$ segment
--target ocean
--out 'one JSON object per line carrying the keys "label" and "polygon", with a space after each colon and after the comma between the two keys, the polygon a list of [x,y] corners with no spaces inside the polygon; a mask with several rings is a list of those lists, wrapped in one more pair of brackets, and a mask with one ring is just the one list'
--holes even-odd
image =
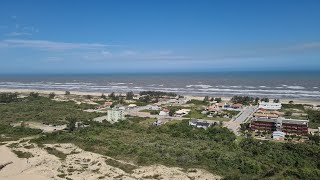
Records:
{"label": "ocean", "polygon": [[158,91],[174,92],[178,94],[193,95],[207,95],[215,97],[222,96],[244,95],[258,97],[281,98],[319,99],[320,99],[320,72],[273,72],[227,72],[205,73],[178,73],[158,74],[154,73],[138,74],[88,74],[66,75],[0,75],[0,88],[17,89],[59,90],[108,93],[111,92],[119,92],[124,93],[130,91],[136,92],[149,90]]}

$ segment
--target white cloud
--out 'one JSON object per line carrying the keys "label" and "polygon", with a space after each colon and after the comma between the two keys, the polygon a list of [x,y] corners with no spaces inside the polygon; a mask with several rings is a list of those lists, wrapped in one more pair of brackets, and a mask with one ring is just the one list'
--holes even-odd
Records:
{"label": "white cloud", "polygon": [[31,33],[23,32],[13,32],[5,34],[7,36],[19,36],[32,35]]}
{"label": "white cloud", "polygon": [[33,40],[15,39],[6,39],[8,40],[4,40],[1,42],[7,44],[7,47],[12,47],[12,48],[16,47],[25,48],[30,48],[44,50],[66,50],[85,49],[91,50],[97,49],[101,49],[112,46],[114,45],[110,45],[95,43],[72,43],[62,42],[58,42],[43,40]]}

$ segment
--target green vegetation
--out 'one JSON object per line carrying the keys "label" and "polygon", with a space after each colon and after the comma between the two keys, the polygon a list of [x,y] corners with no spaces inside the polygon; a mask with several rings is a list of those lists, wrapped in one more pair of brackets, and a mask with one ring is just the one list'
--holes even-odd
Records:
{"label": "green vegetation", "polygon": [[56,96],[54,92],[53,92],[49,94],[49,98],[52,99],[54,99],[55,95]]}
{"label": "green vegetation", "polygon": [[[258,99],[254,98],[255,97],[243,96],[233,96],[231,100],[231,102],[235,103],[239,103],[244,105],[255,104]],[[263,99],[266,100],[266,98]]]}
{"label": "green vegetation", "polygon": [[17,140],[24,137],[36,135],[41,133],[42,131],[38,129],[34,129],[23,127],[13,127],[7,124],[4,124],[0,123],[0,142],[5,141],[10,141]]}
{"label": "green vegetation", "polygon": [[122,170],[127,173],[133,173],[133,170],[137,168],[138,167],[130,164],[124,163],[122,163],[122,162],[111,159],[107,159],[105,160],[106,164],[107,164],[111,166],[116,167]]}
{"label": "green vegetation", "polygon": [[77,121],[84,121],[92,119],[100,115],[96,113],[83,112],[84,109],[92,108],[95,106],[84,104],[78,105],[71,101],[67,102],[60,102],[54,101],[48,98],[35,95],[25,98],[21,99],[16,102],[12,102],[5,105],[0,105],[0,115],[1,123],[23,122],[33,121],[47,123],[57,124],[61,124],[66,123],[66,117],[71,115],[77,119]]}
{"label": "green vegetation", "polygon": [[317,179],[320,173],[319,167],[320,163],[320,146],[312,143],[301,143],[297,144],[289,143],[277,143],[265,141],[260,141],[249,138],[236,139],[235,135],[227,129],[217,125],[207,129],[207,130],[195,128],[188,125],[188,120],[163,125],[159,127],[150,126],[149,128],[140,124],[147,118],[132,117],[128,117],[129,120],[113,124],[106,123],[102,124],[92,123],[89,128],[82,129],[71,132],[64,132],[49,134],[33,141],[40,143],[60,143],[71,142],[86,150],[95,152],[112,157],[117,159],[128,160],[140,165],[162,164],[169,166],[178,166],[186,169],[195,168],[203,168],[208,170],[213,173],[225,176],[226,179],[313,179]]}
{"label": "green vegetation", "polygon": [[141,95],[139,96],[148,95],[152,97],[160,97],[167,96],[176,97],[177,95],[177,94],[170,92],[153,91],[152,91],[141,91],[140,94]]}
{"label": "green vegetation", "polygon": [[288,111],[292,110],[290,111],[296,110],[305,111],[304,105],[302,104],[282,104],[282,108],[281,111]]}
{"label": "green vegetation", "polygon": [[44,149],[50,154],[51,154],[63,160],[67,157],[67,154],[65,154],[62,152],[52,147],[45,147]]}
{"label": "green vegetation", "polygon": [[311,128],[315,128],[320,127],[320,111],[312,110],[308,110],[307,112],[310,123],[309,121],[309,127]]}
{"label": "green vegetation", "polygon": [[126,99],[128,100],[132,100],[134,96],[134,94],[131,90],[131,92],[127,92],[126,95]]}
{"label": "green vegetation", "polygon": [[201,105],[206,106],[209,104],[208,101],[196,100],[197,99],[192,99],[188,101],[187,100],[187,104]]}
{"label": "green vegetation", "polygon": [[18,100],[17,96],[18,98],[18,94],[16,93],[0,93],[0,103],[8,103],[17,101]]}
{"label": "green vegetation", "polygon": [[18,157],[19,158],[30,158],[34,156],[32,154],[28,152],[24,152],[16,150],[12,150],[12,152],[16,154]]}

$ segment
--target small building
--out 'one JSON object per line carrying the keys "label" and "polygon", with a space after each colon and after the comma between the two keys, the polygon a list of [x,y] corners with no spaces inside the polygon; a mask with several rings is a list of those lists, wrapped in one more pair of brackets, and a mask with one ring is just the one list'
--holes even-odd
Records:
{"label": "small building", "polygon": [[176,110],[175,115],[181,117],[185,115],[190,114],[188,113],[192,110],[188,109],[181,109],[177,111]]}
{"label": "small building", "polygon": [[240,109],[244,106],[243,105],[239,103],[234,103],[236,104],[231,104],[230,108],[236,109]]}
{"label": "small building", "polygon": [[128,107],[129,109],[137,107],[137,105],[135,104],[129,104]]}
{"label": "small building", "polygon": [[169,110],[165,109],[164,109],[159,112],[159,116],[169,116]]}
{"label": "small building", "polygon": [[285,133],[281,131],[274,131],[272,134],[272,138],[275,140],[283,140],[285,137]]}
{"label": "small building", "polygon": [[125,119],[124,110],[117,108],[113,108],[115,109],[108,110],[107,113],[107,121],[112,122],[117,122],[121,120],[124,120]]}
{"label": "small building", "polygon": [[281,103],[267,102],[262,101],[262,102],[259,103],[259,107],[258,107],[259,109],[274,110],[280,110],[282,106]]}
{"label": "small building", "polygon": [[162,125],[162,121],[159,119],[157,119],[154,123],[153,121],[153,125],[158,126]]}
{"label": "small building", "polygon": [[189,121],[189,125],[192,126],[199,128],[203,128],[206,129],[211,126],[211,123],[209,123],[206,121],[202,121],[195,119]]}
{"label": "small building", "polygon": [[162,108],[157,105],[153,105],[148,109],[153,110],[160,110]]}
{"label": "small building", "polygon": [[189,123],[190,126],[196,126],[198,121],[200,120],[194,119],[192,120],[190,120]]}

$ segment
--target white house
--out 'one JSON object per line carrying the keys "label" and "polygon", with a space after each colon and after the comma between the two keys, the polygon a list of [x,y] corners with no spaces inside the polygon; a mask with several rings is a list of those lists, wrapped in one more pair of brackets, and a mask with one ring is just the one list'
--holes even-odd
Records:
{"label": "white house", "polygon": [[153,110],[160,110],[162,108],[157,105],[153,105],[148,109]]}
{"label": "white house", "polygon": [[189,112],[192,110],[188,109],[181,109],[175,112],[176,117],[177,116],[183,116],[189,114]]}
{"label": "white house", "polygon": [[130,104],[129,103],[128,108],[133,108],[138,106],[135,104]]}
{"label": "white house", "polygon": [[273,110],[280,110],[282,106],[281,103],[265,102],[263,102],[263,101],[259,103],[259,109],[262,108],[260,109]]}
{"label": "white house", "polygon": [[281,131],[274,131],[273,134],[273,139],[277,140],[284,139],[285,135],[285,133]]}
{"label": "white house", "polygon": [[160,110],[159,116],[169,116],[169,111],[162,110],[161,112]]}
{"label": "white house", "polygon": [[125,118],[124,114],[124,110],[120,109],[111,109],[113,110],[108,110],[107,113],[107,120],[111,122],[117,122],[121,120],[124,120]]}

